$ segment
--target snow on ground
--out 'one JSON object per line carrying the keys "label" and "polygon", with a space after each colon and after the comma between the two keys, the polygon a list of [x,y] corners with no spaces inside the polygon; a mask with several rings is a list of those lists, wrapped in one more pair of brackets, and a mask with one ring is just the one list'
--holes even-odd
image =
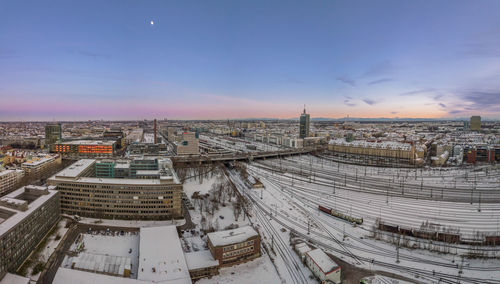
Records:
{"label": "snow on ground", "polygon": [[371,276],[363,278],[366,282],[366,283],[373,284],[411,284],[411,282],[409,282],[401,280],[388,277],[384,276],[377,275],[375,276]]}
{"label": "snow on ground", "polygon": [[[123,236],[118,233],[113,234],[111,233],[105,234],[95,231],[90,234],[86,233],[81,235],[82,239],[78,242],[73,243],[69,251],[76,251],[77,245],[83,241],[84,245],[84,252],[94,254],[126,257],[131,258],[133,279],[137,277],[139,250],[139,232],[124,232]],[[63,261],[62,267],[70,268],[71,257],[65,257],[65,261]]]}
{"label": "snow on ground", "polygon": [[150,227],[154,227],[172,225],[180,226],[185,223],[185,219],[175,220],[150,221],[136,220],[122,220],[100,219],[88,218],[84,217],[80,217],[79,223],[94,225],[106,226],[125,227],[133,228]]}
{"label": "snow on ground", "polygon": [[[319,242],[320,246],[343,259],[352,263],[352,258],[344,257],[332,249],[343,250],[332,240],[332,236],[342,241],[344,233],[348,236],[343,242],[344,246],[356,254],[366,259],[373,259],[381,265],[372,265],[367,262],[359,266],[369,269],[378,269],[404,275],[411,278],[418,276],[421,281],[424,277],[430,283],[435,283],[428,277],[437,278],[428,275],[433,271],[454,277],[458,274],[459,266],[463,267],[463,276],[491,280],[497,280],[500,275],[497,269],[500,265],[499,260],[478,260],[464,259],[462,265],[460,258],[456,256],[439,254],[427,251],[419,250],[400,249],[400,263],[395,266],[396,251],[395,247],[386,243],[367,238],[370,227],[366,225],[354,227],[350,224],[318,211],[315,204],[320,200],[329,199],[329,194],[318,191],[318,186],[295,180],[293,187],[287,177],[273,175],[254,169],[265,186],[263,190],[262,199],[260,190],[249,189],[240,183],[239,187],[245,192],[269,214],[273,216],[273,220],[279,220],[280,224],[273,225],[278,229],[285,225],[288,229],[292,228],[302,234],[307,234],[307,219],[311,220],[311,235],[307,237],[314,241]],[[336,206],[343,206],[345,213],[366,208],[367,204],[350,207],[346,199],[339,199]],[[376,197],[371,197],[371,201],[360,193],[359,196],[354,197],[354,193],[347,193],[349,202],[364,201],[373,203]],[[417,211],[400,209],[400,213],[392,213],[396,219],[403,214],[420,213]],[[379,209],[369,214],[363,214],[367,219],[379,216]],[[443,203],[437,202],[436,210],[442,210]],[[415,268],[421,270],[417,272],[408,272],[407,268]],[[331,207],[335,206],[335,201],[331,199]],[[429,204],[429,201],[423,201],[422,204]],[[340,195],[338,188],[336,195]],[[394,199],[388,201],[390,205]],[[388,265],[394,265],[393,269]],[[427,272],[427,276],[421,274]]]}
{"label": "snow on ground", "polygon": [[271,261],[267,255],[260,256],[261,257],[246,263],[226,268],[222,268],[219,270],[220,274],[209,279],[205,278],[196,282],[200,284],[230,283],[247,284],[268,284],[282,283]]}
{"label": "snow on ground", "polygon": [[202,195],[207,194],[211,188],[212,184],[213,184],[217,181],[218,177],[217,176],[214,176],[210,177],[201,179],[197,178],[191,178],[185,181],[183,185],[183,189],[189,199],[191,199],[193,193],[197,191]]}
{"label": "snow on ground", "polygon": [[37,281],[39,276],[41,272],[40,272],[32,276],[32,271],[35,265],[39,262],[46,263],[59,244],[65,234],[68,230],[68,228],[65,228],[66,222],[67,220],[63,218],[59,222],[56,226],[57,226],[55,230],[51,235],[47,236],[47,241],[43,249],[39,253],[36,261],[33,261],[29,268],[27,270],[27,274],[29,278],[33,281]]}

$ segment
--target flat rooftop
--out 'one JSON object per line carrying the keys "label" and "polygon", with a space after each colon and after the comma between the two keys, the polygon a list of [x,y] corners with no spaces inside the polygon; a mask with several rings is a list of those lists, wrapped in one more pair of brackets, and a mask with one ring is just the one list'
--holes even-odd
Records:
{"label": "flat rooftop", "polygon": [[93,166],[96,161],[95,159],[81,159],[67,167],[60,172],[58,173],[54,176],[52,177],[70,178],[74,178],[79,177],[82,172],[88,168],[88,167]]}
{"label": "flat rooftop", "polygon": [[59,143],[59,144],[66,145],[98,145],[111,146],[116,143],[115,141],[101,140],[76,140],[72,141],[67,141]]}
{"label": "flat rooftop", "polygon": [[240,243],[250,238],[251,237],[258,236],[258,234],[253,227],[249,226],[238,228],[230,230],[221,231],[209,233],[207,235],[211,242],[215,246],[224,246],[237,243]]}
{"label": "flat rooftop", "polygon": [[[171,164],[170,161],[162,160],[159,166],[161,170],[148,171],[150,170],[141,170],[137,171],[137,174],[159,174],[161,178],[149,179],[121,178],[109,178],[87,177],[82,176],[82,173],[86,171],[89,167],[93,167],[98,160],[94,159],[81,159],[66,168],[53,176],[48,180],[68,180],[68,179],[80,182],[89,183],[116,184],[129,184],[133,185],[148,184],[160,184],[166,181],[171,181],[176,184],[180,184],[180,181],[174,171],[170,168]],[[119,160],[121,161],[115,165],[124,165],[123,160]],[[115,168],[127,168],[120,166],[115,166]]]}
{"label": "flat rooftop", "polygon": [[[107,275],[73,269],[68,266],[59,267],[54,279],[53,284],[93,284],[97,283],[118,284],[149,284],[153,283],[174,284],[192,284],[186,261],[177,232],[176,226],[168,226],[141,228],[139,235],[139,250],[137,279],[127,278]],[[114,238],[123,238],[122,236],[106,237],[112,242]],[[91,238],[104,238],[104,236],[94,236]],[[105,253],[117,255],[114,251]],[[120,247],[109,243],[109,246]]]}
{"label": "flat rooftop", "polygon": [[192,270],[205,268],[217,266],[219,265],[219,261],[214,259],[210,251],[211,250],[200,250],[202,251],[189,252],[185,254],[185,256],[189,271],[190,270]]}
{"label": "flat rooftop", "polygon": [[[4,234],[13,228],[37,209],[43,205],[57,193],[54,186],[49,186],[48,188],[49,194],[41,195],[30,203],[28,204],[28,208],[26,211],[22,211],[12,208],[8,207],[0,206],[0,211],[9,212],[15,213],[8,217],[2,222],[0,216],[0,235]],[[25,191],[24,187],[22,187],[4,196],[4,198],[15,199],[19,196],[23,194]]]}
{"label": "flat rooftop", "polygon": [[315,249],[306,253],[313,261],[322,271],[325,274],[330,272],[338,268],[339,267],[336,262],[335,262],[324,252],[320,249]]}
{"label": "flat rooftop", "polygon": [[34,157],[30,160],[26,161],[27,162],[22,163],[22,166],[35,166],[46,162],[52,160],[56,159],[58,157],[55,155],[45,155],[47,156],[42,156]]}
{"label": "flat rooftop", "polygon": [[172,226],[153,227],[141,228],[140,233],[139,263],[138,280],[156,282],[160,282],[174,280],[185,280],[187,284],[192,282],[178,235],[176,227]]}

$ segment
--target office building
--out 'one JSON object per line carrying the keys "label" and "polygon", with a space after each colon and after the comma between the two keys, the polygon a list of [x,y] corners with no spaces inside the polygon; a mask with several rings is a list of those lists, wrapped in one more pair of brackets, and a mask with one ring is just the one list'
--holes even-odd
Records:
{"label": "office building", "polygon": [[305,138],[309,136],[310,128],[310,115],[306,113],[306,110],[304,106],[304,110],[300,117],[300,121],[299,136],[301,138]]}
{"label": "office building", "polygon": [[14,191],[0,198],[0,279],[8,272],[14,273],[23,263],[36,247],[38,244],[58,221],[60,217],[60,209],[59,194],[54,187],[38,186],[29,185]]}
{"label": "office building", "polygon": [[164,158],[162,159],[150,159],[127,161],[98,161],[94,159],[84,159],[80,160],[48,179],[48,184],[57,186],[57,190],[61,193],[61,209],[63,213],[96,218],[144,220],[164,220],[182,217],[181,199],[182,195],[182,185],[173,169],[171,159]]}
{"label": "office building", "polygon": [[181,141],[174,142],[176,155],[198,155],[199,153],[199,141],[198,134],[194,132],[183,132]]}
{"label": "office building", "polygon": [[481,117],[479,116],[471,116],[470,121],[470,130],[475,131],[480,131],[481,129]]}
{"label": "office building", "polygon": [[110,157],[115,154],[116,146],[116,141],[108,141],[86,140],[74,140],[76,141],[71,141],[56,143],[53,148],[53,152],[59,153],[64,156],[67,157]]}
{"label": "office building", "polygon": [[49,146],[58,142],[62,140],[62,129],[61,124],[57,123],[58,124],[47,124],[45,127],[45,143],[46,147],[50,147]]}

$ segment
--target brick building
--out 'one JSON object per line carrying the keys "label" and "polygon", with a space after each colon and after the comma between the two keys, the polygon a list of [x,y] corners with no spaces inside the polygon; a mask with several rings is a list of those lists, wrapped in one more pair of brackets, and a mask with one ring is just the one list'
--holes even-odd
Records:
{"label": "brick building", "polygon": [[225,266],[229,266],[251,260],[260,256],[260,235],[251,226],[247,226],[230,230],[214,232],[207,234],[209,248],[215,260],[218,260],[221,267]]}

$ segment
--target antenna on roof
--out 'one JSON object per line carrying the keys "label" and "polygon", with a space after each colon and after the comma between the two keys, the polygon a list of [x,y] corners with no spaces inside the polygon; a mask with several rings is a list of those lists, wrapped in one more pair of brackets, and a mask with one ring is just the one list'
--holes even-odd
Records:
{"label": "antenna on roof", "polygon": [[303,113],[306,114],[306,105],[304,103],[304,108]]}

